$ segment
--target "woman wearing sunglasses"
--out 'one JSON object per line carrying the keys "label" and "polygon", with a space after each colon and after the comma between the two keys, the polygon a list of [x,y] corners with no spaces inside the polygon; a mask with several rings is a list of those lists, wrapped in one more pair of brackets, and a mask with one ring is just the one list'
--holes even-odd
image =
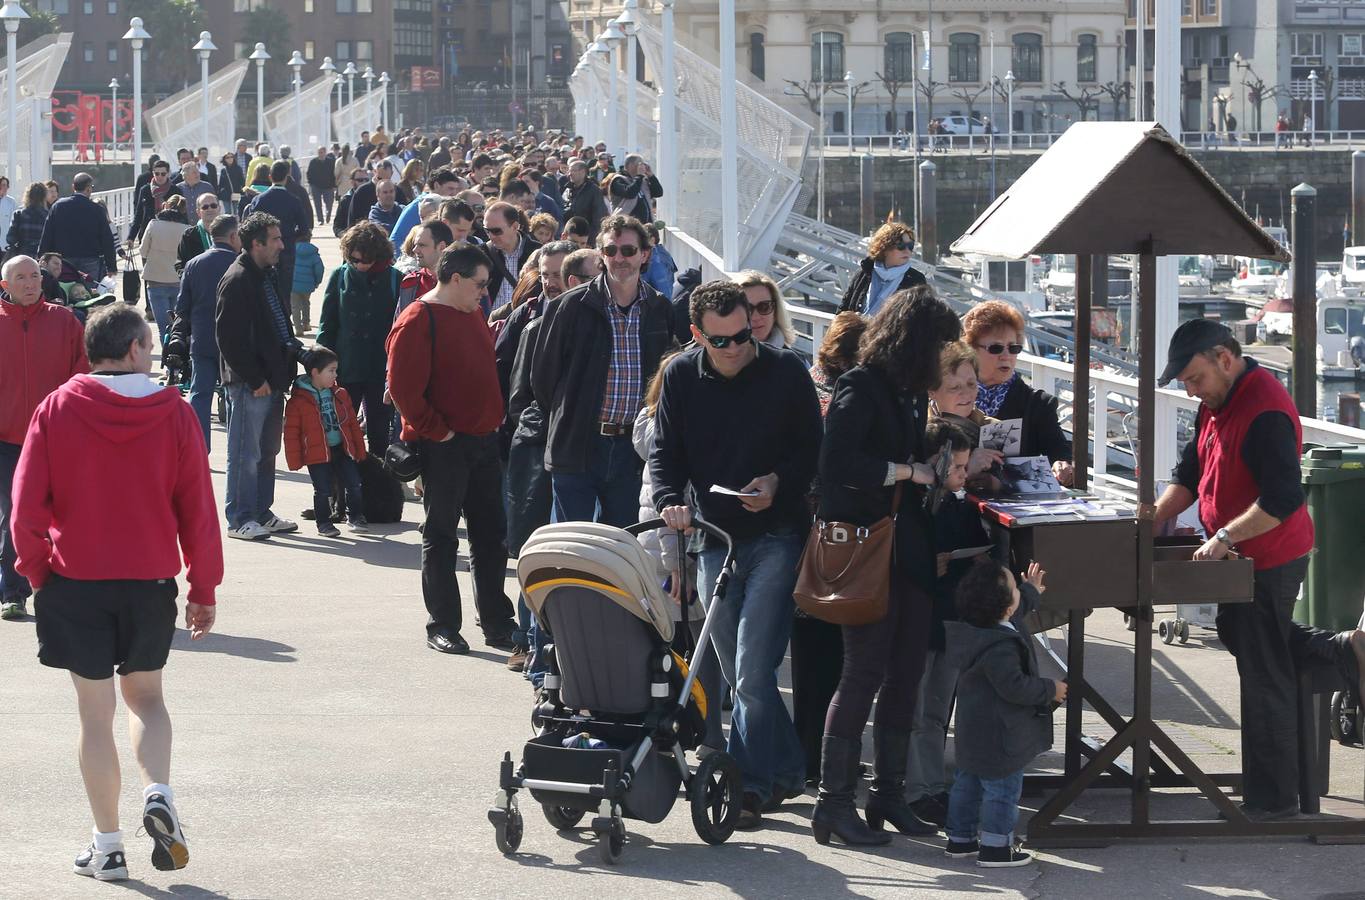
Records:
{"label": "woman wearing sunglasses", "polygon": [[755,339],[767,345],[779,348],[793,347],[795,337],[786,308],[783,303],[780,290],[774,281],[762,272],[751,270],[740,273],[736,281],[744,291],[750,311],[750,325]]}
{"label": "woman wearing sunglasses", "polygon": [[[936,827],[921,820],[906,802],[905,783],[912,724],[929,641],[936,571],[932,520],[925,507],[923,487],[935,484],[934,470],[927,464],[924,443],[929,391],[939,385],[941,347],[959,337],[960,323],[951,310],[925,285],[891,295],[872,318],[860,342],[859,365],[840,377],[827,413],[819,465],[819,520],[868,527],[892,514],[896,515],[886,616],[876,623],[843,627],[843,670],[825,719],[818,800],[811,825],[817,841],[827,843],[831,834],[850,845],[886,844],[891,838],[880,829],[885,821],[904,834],[934,834]],[[860,775],[861,741],[875,697],[874,778],[863,822],[854,805]],[[896,484],[904,485],[896,508]]]}
{"label": "woman wearing sunglasses", "polygon": [[901,222],[887,222],[875,232],[869,245],[869,255],[860,263],[860,269],[851,281],[840,306],[840,311],[853,311],[872,316],[888,298],[896,292],[927,283],[924,275],[911,265],[914,243],[913,229]]}
{"label": "woman wearing sunglasses", "polygon": [[988,301],[972,308],[963,319],[964,339],[976,352],[979,365],[977,408],[987,416],[1000,420],[1021,419],[1022,429],[1019,456],[1046,455],[1060,484],[1069,486],[1073,482],[1072,443],[1060,427],[1057,398],[1041,390],[1031,388],[1017,372],[1017,357],[1023,351],[1024,318],[1016,308],[1004,301]]}

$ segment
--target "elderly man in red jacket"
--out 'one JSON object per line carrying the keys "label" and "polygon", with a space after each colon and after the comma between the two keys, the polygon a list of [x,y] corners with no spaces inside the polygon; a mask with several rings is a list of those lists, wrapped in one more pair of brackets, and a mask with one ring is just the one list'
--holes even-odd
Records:
{"label": "elderly man in red jacket", "polygon": [[75,373],[88,372],[80,323],[69,310],[44,301],[42,293],[42,273],[38,263],[29,256],[15,256],[0,269],[0,369],[0,619],[23,619],[31,589],[28,581],[15,571],[15,553],[10,524],[12,512],[11,485],[29,423],[36,406]]}
{"label": "elderly man in red jacket", "polygon": [[76,375],[42,402],[34,413],[15,478],[14,532],[19,569],[35,586],[39,659],[44,665],[69,670],[75,688],[81,725],[79,761],[95,824],[92,842],[75,858],[74,872],[104,881],[128,877],[119,820],[120,768],[113,736],[116,673],[130,717],[132,747],[144,780],[141,821],[153,843],[152,864],[161,871],[183,868],[190,859],[170,788],[171,724],[162,695],[162,676],[177,622],[177,577],[185,560],[189,588],[185,616],[191,639],[203,638],[215,621],[215,590],[223,575],[222,548],[205,449],[197,417],[175,388],[159,386],[149,378],[153,343],[149,327],[135,307],[119,304],[101,309],[89,319],[84,338],[93,373]]}
{"label": "elderly man in red jacket", "polygon": [[1196,560],[1222,560],[1232,549],[1254,561],[1254,602],[1220,606],[1216,622],[1219,637],[1236,659],[1241,684],[1243,787],[1243,810],[1254,820],[1286,818],[1299,814],[1298,787],[1296,674],[1301,667],[1336,666],[1353,689],[1365,689],[1365,634],[1358,630],[1334,633],[1293,623],[1291,616],[1314,543],[1314,526],[1306,510],[1300,470],[1302,436],[1300,418],[1286,390],[1270,373],[1242,355],[1240,346],[1226,325],[1198,318],[1182,324],[1173,335],[1161,384],[1178,377],[1189,395],[1200,398],[1196,437],[1186,445],[1168,486],[1157,504],[1156,522],[1164,523],[1199,500],[1199,517],[1209,538],[1195,553]]}

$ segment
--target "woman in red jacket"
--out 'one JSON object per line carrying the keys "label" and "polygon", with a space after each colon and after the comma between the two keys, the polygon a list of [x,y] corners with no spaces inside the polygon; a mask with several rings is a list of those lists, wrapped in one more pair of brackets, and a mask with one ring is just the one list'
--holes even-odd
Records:
{"label": "woman in red jacket", "polygon": [[340,479],[345,491],[349,525],[353,532],[366,532],[368,527],[363,511],[360,477],[356,464],[366,458],[366,449],[353,406],[345,389],[336,386],[338,356],[323,346],[312,350],[308,373],[297,379],[286,406],[283,438],[287,463],[291,471],[307,466],[314,489],[314,507],[319,535],[335,537],[341,534],[332,522],[331,497],[336,479]]}

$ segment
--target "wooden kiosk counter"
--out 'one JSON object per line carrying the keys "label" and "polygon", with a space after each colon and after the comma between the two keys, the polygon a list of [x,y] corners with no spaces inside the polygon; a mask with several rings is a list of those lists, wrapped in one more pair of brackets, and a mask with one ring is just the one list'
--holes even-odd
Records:
{"label": "wooden kiosk counter", "polygon": [[[1152,703],[1152,606],[1159,603],[1250,602],[1252,595],[1252,565],[1247,559],[1197,563],[1190,558],[1199,543],[1154,538],[1155,475],[1153,471],[1157,344],[1155,270],[1157,256],[1184,254],[1232,255],[1288,261],[1289,253],[1252,221],[1168,132],[1159,123],[1085,122],[1075,124],[951,246],[955,252],[1019,259],[1035,253],[1076,255],[1075,335],[1090,335],[1092,255],[1138,255],[1138,504],[1135,518],[1019,526],[997,522],[993,530],[1018,560],[1037,559],[1049,573],[1043,607],[1065,612],[1069,629],[1065,759],[1063,775],[1029,775],[1029,784],[1057,789],[1028,823],[1028,841],[1035,846],[1095,845],[1126,838],[1220,837],[1304,835],[1323,840],[1348,840],[1365,835],[1365,819],[1329,816],[1262,822],[1249,820],[1223,789],[1240,787],[1240,775],[1206,775],[1153,720]],[[1120,607],[1135,618],[1133,716],[1121,717],[1084,679],[1084,622],[1087,608]],[[1083,791],[1092,787],[1119,787],[1131,792],[1131,811],[1127,822],[1057,821]],[[1196,788],[1211,801],[1222,819],[1153,821],[1149,795],[1154,788]],[[1082,400],[1071,407],[1077,489],[1086,489],[1090,403]],[[1075,341],[1073,397],[1090,397],[1090,341]],[[1115,729],[1114,738],[1100,745],[1081,735],[1081,711],[1087,703]],[[1124,751],[1131,751],[1131,768],[1118,762]]]}

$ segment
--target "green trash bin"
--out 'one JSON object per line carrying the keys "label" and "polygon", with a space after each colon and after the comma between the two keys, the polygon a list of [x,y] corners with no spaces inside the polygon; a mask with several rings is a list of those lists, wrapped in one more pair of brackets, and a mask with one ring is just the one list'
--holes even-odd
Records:
{"label": "green trash bin", "polygon": [[1302,479],[1308,510],[1314,524],[1316,537],[1301,595],[1294,611],[1294,620],[1304,624],[1335,631],[1356,627],[1361,618],[1365,594],[1365,493],[1365,446],[1345,445],[1310,448],[1302,457]]}

